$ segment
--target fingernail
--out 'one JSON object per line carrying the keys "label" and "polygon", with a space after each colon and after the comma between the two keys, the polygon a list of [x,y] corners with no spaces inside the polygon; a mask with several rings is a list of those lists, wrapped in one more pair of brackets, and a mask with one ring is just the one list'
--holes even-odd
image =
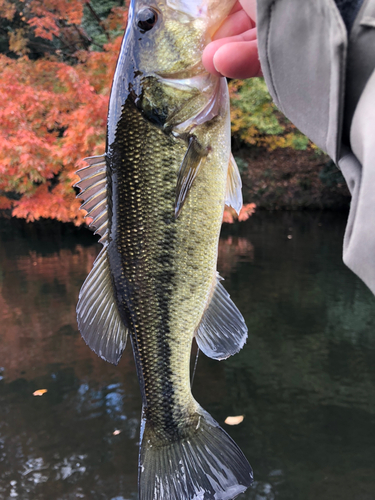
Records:
{"label": "fingernail", "polygon": [[216,51],[213,57],[213,63],[215,70],[221,75],[219,76],[223,76],[219,69],[218,69],[216,61],[217,55],[220,49]]}

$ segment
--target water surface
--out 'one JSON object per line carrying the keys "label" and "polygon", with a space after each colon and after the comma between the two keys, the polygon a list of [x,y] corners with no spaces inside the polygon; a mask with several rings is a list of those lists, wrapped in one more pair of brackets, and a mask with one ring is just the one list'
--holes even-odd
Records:
{"label": "water surface", "polygon": [[[249,340],[242,352],[225,362],[216,362],[200,356],[193,389],[195,397],[238,442],[254,468],[255,485],[239,498],[243,500],[375,500],[375,299],[365,286],[341,262],[341,250],[346,215],[325,213],[258,214],[238,227],[225,227],[220,244],[219,269],[225,280],[225,285],[244,316],[249,328]],[[75,306],[80,286],[85,278],[99,249],[91,234],[55,224],[27,225],[19,221],[0,220],[0,498],[26,500],[125,500],[137,498],[137,464],[141,399],[129,345],[118,367],[114,367],[97,358],[80,338],[75,321]],[[242,415],[246,417],[240,426],[228,427],[223,423],[227,415]],[[42,397],[32,396],[37,389],[48,389]]]}

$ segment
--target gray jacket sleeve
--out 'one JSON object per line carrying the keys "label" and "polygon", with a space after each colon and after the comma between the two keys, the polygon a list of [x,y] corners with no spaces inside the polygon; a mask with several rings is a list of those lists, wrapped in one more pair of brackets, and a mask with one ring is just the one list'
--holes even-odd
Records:
{"label": "gray jacket sleeve", "polygon": [[349,35],[346,26],[334,0],[258,0],[258,34],[260,59],[263,73],[270,92],[277,106],[296,126],[332,158],[342,171],[352,195],[349,217],[344,240],[343,260],[367,285],[375,294],[375,0],[364,0]]}

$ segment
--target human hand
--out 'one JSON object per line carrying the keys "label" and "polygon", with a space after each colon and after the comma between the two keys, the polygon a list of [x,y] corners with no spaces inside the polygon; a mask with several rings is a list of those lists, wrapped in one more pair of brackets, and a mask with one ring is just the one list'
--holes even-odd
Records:
{"label": "human hand", "polygon": [[239,0],[236,4],[227,18],[214,36],[214,41],[207,45],[203,53],[202,60],[204,65],[209,72],[218,76],[225,76],[231,78],[243,79],[258,76],[262,76],[258,53],[256,26],[256,0]]}

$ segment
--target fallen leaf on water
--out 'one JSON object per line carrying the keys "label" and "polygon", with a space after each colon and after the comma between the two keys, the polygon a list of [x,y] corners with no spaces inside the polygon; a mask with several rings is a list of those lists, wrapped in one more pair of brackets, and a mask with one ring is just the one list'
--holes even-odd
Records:
{"label": "fallen leaf on water", "polygon": [[113,435],[119,435],[121,432],[121,430],[115,430],[113,433]]}
{"label": "fallen leaf on water", "polygon": [[46,390],[48,389],[38,389],[40,390],[36,390],[33,394],[35,396],[42,396],[49,391]]}
{"label": "fallen leaf on water", "polygon": [[237,425],[241,423],[244,419],[244,415],[239,415],[241,416],[228,416],[225,421],[225,424],[230,425]]}

